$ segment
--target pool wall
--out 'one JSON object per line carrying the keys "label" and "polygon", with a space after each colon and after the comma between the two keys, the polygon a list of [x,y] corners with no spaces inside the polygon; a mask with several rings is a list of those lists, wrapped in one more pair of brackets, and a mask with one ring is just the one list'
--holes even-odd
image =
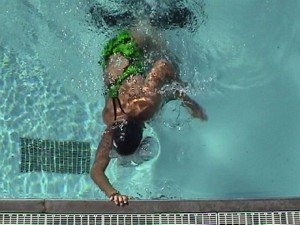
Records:
{"label": "pool wall", "polygon": [[300,210],[300,198],[283,199],[277,198],[279,199],[258,199],[224,200],[184,200],[180,201],[174,200],[170,200],[130,201],[130,205],[123,207],[118,207],[108,201],[98,200],[91,201],[65,200],[35,199],[6,199],[0,200],[0,212],[49,213],[143,213],[182,212],[238,212],[253,211],[251,212],[260,211],[289,211]]}

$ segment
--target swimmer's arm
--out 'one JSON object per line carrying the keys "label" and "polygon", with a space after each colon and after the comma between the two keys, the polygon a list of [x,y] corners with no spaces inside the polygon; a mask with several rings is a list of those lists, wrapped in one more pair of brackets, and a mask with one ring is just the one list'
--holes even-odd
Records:
{"label": "swimmer's arm", "polygon": [[110,183],[107,177],[104,172],[108,165],[110,160],[109,153],[110,149],[112,145],[112,133],[111,128],[108,127],[105,131],[103,135],[100,143],[98,147],[93,168],[92,166],[91,176],[93,180],[106,195],[107,197],[117,205],[119,205],[123,206],[124,204],[128,204],[128,197],[124,195],[121,195]]}
{"label": "swimmer's arm", "polygon": [[112,135],[110,130],[106,129],[102,136],[102,138],[99,144],[95,158],[95,159],[91,172],[91,177],[93,180],[105,194],[109,197],[115,193],[117,193],[117,190],[113,188],[105,174],[105,171],[108,165],[110,160],[109,153],[112,143]]}
{"label": "swimmer's arm", "polygon": [[174,94],[174,98],[169,100],[173,100],[177,99],[181,101],[184,106],[190,110],[190,114],[195,118],[198,118],[202,120],[202,121],[206,121],[208,118],[206,114],[204,109],[194,100],[190,98],[187,94],[182,91],[178,90],[176,90]]}

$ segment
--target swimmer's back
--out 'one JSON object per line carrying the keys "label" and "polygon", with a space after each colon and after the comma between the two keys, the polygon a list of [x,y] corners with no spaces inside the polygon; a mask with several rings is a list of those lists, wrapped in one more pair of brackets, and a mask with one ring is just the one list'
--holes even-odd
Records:
{"label": "swimmer's back", "polygon": [[[153,57],[150,61],[153,63],[150,67],[150,71],[145,71],[144,75],[135,73],[131,75],[123,81],[118,90],[118,105],[120,102],[121,106],[117,105],[116,112],[114,111],[113,100],[110,96],[106,96],[106,103],[103,112],[103,120],[108,125],[112,124],[116,117],[116,120],[121,120],[130,117],[144,121],[151,119],[159,108],[162,102],[162,98],[159,90],[166,81],[175,78],[173,66],[167,60],[161,59],[155,61]],[[113,82],[121,76],[129,65],[129,59],[121,55],[115,54],[109,56],[107,65],[105,69],[105,80],[106,86]],[[135,41],[139,49],[145,54],[149,54],[149,51],[158,51],[158,41],[153,40],[150,35],[139,32],[130,33]],[[143,56],[144,61],[149,61],[148,56]],[[155,57],[159,57],[157,53]]]}

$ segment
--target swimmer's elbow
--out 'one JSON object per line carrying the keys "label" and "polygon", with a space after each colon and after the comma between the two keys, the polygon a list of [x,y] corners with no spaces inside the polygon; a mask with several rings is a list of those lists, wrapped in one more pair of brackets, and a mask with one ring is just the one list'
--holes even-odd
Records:
{"label": "swimmer's elbow", "polygon": [[95,163],[92,167],[91,172],[90,170],[90,175],[93,181],[94,179],[94,182],[97,178],[98,177],[103,173],[104,173],[103,169],[101,167],[98,163]]}
{"label": "swimmer's elbow", "polygon": [[94,164],[92,168],[91,167],[90,175],[91,179],[95,182],[95,180],[97,176],[97,169]]}

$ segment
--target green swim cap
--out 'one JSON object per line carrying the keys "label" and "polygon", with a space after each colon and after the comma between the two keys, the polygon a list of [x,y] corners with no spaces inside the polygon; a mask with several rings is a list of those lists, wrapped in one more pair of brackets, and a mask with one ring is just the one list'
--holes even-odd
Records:
{"label": "green swim cap", "polygon": [[115,37],[108,41],[108,42],[104,48],[103,53],[103,58],[104,60],[102,65],[104,69],[107,66],[109,58],[112,55],[118,53],[122,54],[128,60],[130,64],[118,78],[113,83],[109,85],[107,92],[110,97],[114,98],[118,98],[118,91],[123,82],[132,74],[143,73],[143,69],[144,67],[142,59],[142,51],[138,48],[136,43],[129,31],[123,31]]}

